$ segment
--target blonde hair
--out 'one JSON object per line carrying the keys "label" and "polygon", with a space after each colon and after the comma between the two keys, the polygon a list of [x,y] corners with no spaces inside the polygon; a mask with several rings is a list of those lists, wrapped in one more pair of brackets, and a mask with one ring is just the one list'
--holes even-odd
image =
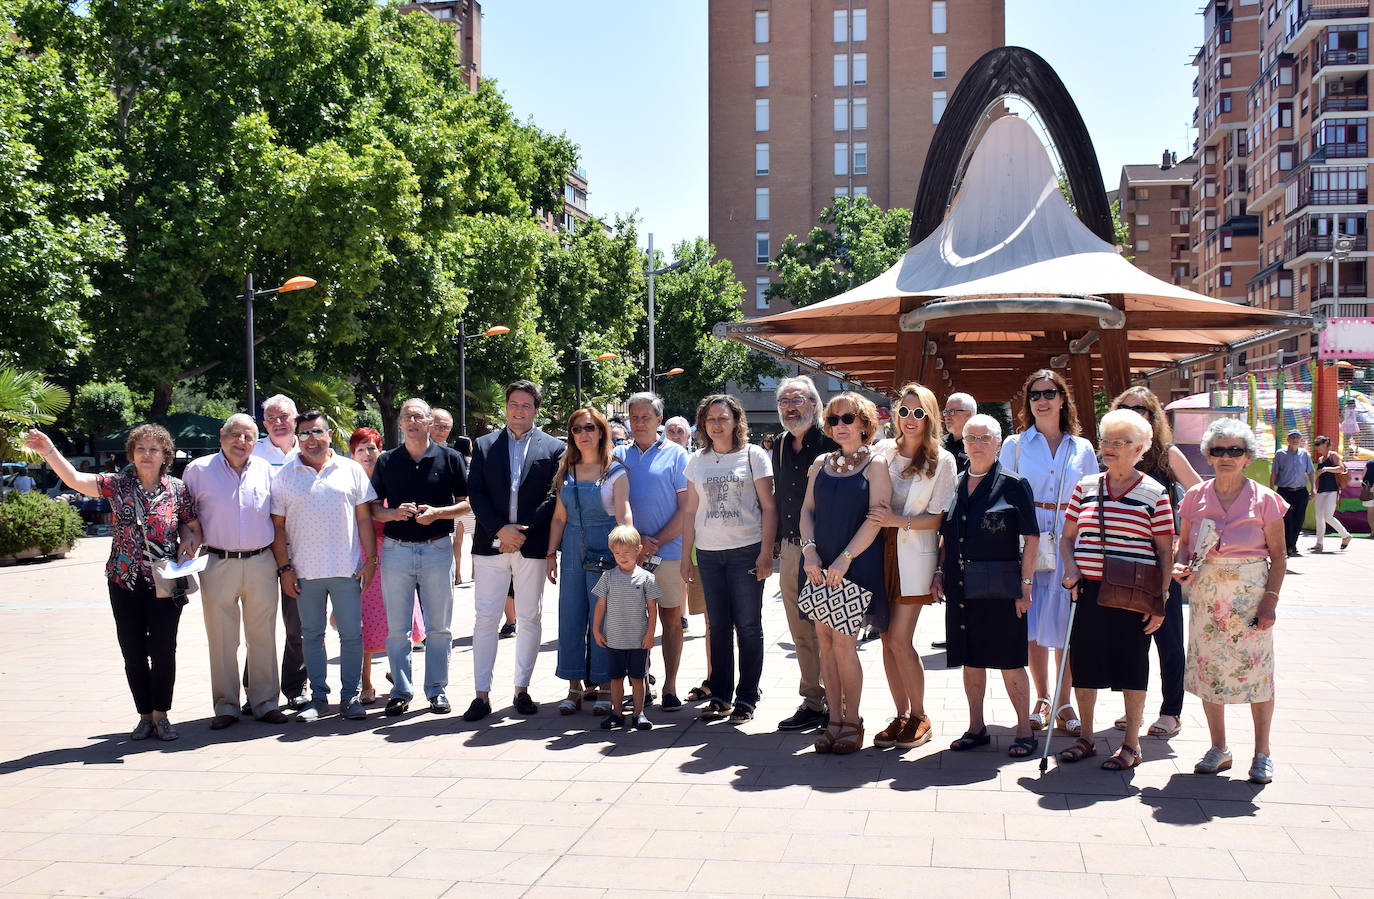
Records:
{"label": "blonde hair", "polygon": [[938,401],[932,391],[917,383],[909,383],[901,389],[897,403],[893,406],[894,412],[892,419],[896,444],[900,447],[903,435],[895,411],[903,402],[907,396],[915,396],[925,413],[926,433],[908,465],[901,473],[902,478],[909,479],[923,471],[926,477],[934,477],[938,464],[938,457],[942,434]]}
{"label": "blonde hair", "polygon": [[608,546],[613,549],[618,548],[639,548],[642,544],[641,534],[632,525],[619,525],[611,530],[608,536]]}

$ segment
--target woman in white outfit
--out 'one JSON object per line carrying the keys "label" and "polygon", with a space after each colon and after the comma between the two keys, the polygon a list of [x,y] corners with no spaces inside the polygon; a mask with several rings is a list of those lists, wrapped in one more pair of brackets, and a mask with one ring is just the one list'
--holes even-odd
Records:
{"label": "woman in white outfit", "polygon": [[874,746],[907,749],[919,746],[930,740],[931,724],[924,707],[924,671],[920,657],[914,646],[914,634],[921,608],[936,602],[931,585],[937,574],[939,529],[955,495],[957,469],[953,455],[941,447],[940,406],[933,392],[919,384],[908,384],[901,390],[899,403],[891,410],[897,438],[882,443],[877,450],[887,463],[892,484],[889,506],[874,515],[883,528],[885,573],[890,611],[890,625],[882,635],[883,659],[887,680],[897,711],[888,727],[874,736]]}
{"label": "woman in white outfit", "polygon": [[1054,649],[1057,669],[1066,641],[1071,595],[1062,587],[1063,565],[1056,550],[1069,500],[1077,483],[1100,469],[1092,443],[1081,437],[1075,404],[1061,375],[1047,369],[1032,373],[1023,385],[1018,416],[1021,432],[1003,443],[998,462],[1004,469],[1016,471],[1031,486],[1040,532],[1040,557],[1052,556],[1052,566],[1036,569],[1028,618],[1030,671],[1037,697],[1030,718],[1032,729],[1041,730],[1055,721],[1070,735],[1078,735],[1081,726],[1070,700],[1072,683],[1067,669],[1058,696],[1050,700],[1049,649]]}
{"label": "woman in white outfit", "polygon": [[1335,513],[1342,489],[1337,480],[1337,474],[1347,471],[1342,455],[1333,450],[1330,439],[1324,436],[1317,436],[1313,443],[1313,460],[1316,467],[1316,493],[1314,497],[1316,541],[1310,552],[1324,553],[1324,539],[1329,527],[1334,528],[1341,537],[1340,549],[1345,551],[1352,539],[1347,529],[1337,520]]}

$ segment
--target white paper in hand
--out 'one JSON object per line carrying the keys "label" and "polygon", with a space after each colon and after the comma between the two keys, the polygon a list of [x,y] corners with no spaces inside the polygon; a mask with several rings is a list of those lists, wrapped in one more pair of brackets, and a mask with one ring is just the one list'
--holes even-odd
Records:
{"label": "white paper in hand", "polygon": [[164,560],[158,564],[158,573],[164,577],[170,579],[184,577],[202,572],[207,568],[209,558],[208,554],[200,554],[183,563],[175,564],[170,560]]}

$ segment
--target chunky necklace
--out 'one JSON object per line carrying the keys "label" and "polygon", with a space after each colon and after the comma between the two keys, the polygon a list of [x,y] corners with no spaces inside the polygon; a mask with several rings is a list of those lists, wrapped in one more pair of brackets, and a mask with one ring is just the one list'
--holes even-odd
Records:
{"label": "chunky necklace", "polygon": [[841,451],[835,451],[832,456],[832,465],[837,473],[842,474],[858,468],[860,464],[871,452],[869,445],[861,445],[851,454],[846,454]]}

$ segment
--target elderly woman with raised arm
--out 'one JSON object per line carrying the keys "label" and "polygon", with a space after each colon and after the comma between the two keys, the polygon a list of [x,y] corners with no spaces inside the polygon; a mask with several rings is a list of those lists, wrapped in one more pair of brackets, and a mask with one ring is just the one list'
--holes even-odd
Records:
{"label": "elderly woman with raised arm", "polygon": [[[1106,413],[1098,428],[1105,473],[1086,476],[1074,488],[1060,538],[1064,587],[1076,593],[1068,660],[1082,723],[1079,738],[1058,756],[1061,762],[1076,762],[1095,755],[1093,724],[1098,689],[1123,691],[1127,721],[1119,750],[1101,764],[1105,770],[1123,770],[1135,767],[1143,760],[1138,740],[1147,688],[1150,637],[1163,623],[1169,573],[1172,568],[1174,526],[1171,506],[1164,486],[1135,467],[1154,437],[1150,423],[1132,411],[1120,409]],[[1122,607],[1116,587],[1122,565],[1129,566],[1149,592],[1139,597],[1148,611]]]}
{"label": "elderly woman with raised arm", "polygon": [[1185,687],[1203,701],[1212,746],[1194,768],[1196,774],[1211,774],[1231,768],[1232,758],[1226,739],[1224,711],[1226,704],[1250,703],[1255,735],[1255,751],[1248,778],[1255,783],[1269,783],[1275,771],[1270,755],[1270,732],[1274,711],[1274,627],[1278,602],[1285,576],[1287,559],[1283,518],[1288,504],[1273,491],[1245,477],[1244,471],[1258,451],[1255,436],[1246,423],[1228,418],[1211,422],[1202,439],[1201,448],[1216,477],[1188,489],[1180,508],[1181,525],[1179,559],[1172,573],[1188,594],[1191,615]]}
{"label": "elderly woman with raised arm", "polygon": [[176,673],[176,641],[182,607],[188,602],[183,588],[174,580],[171,596],[158,596],[152,566],[164,560],[186,560],[196,555],[203,539],[194,501],[183,481],[168,474],[176,450],[170,434],[161,426],[146,424],[133,429],[126,440],[126,454],[133,462],[118,474],[79,473],[42,432],[30,429],[25,439],[25,447],[43,458],[67,486],[86,496],[108,499],[115,519],[114,537],[105,571],[113,615],[127,679],[140,719],[130,737],[139,741],[155,735],[162,741],[176,740],[179,735],[168,719]]}

